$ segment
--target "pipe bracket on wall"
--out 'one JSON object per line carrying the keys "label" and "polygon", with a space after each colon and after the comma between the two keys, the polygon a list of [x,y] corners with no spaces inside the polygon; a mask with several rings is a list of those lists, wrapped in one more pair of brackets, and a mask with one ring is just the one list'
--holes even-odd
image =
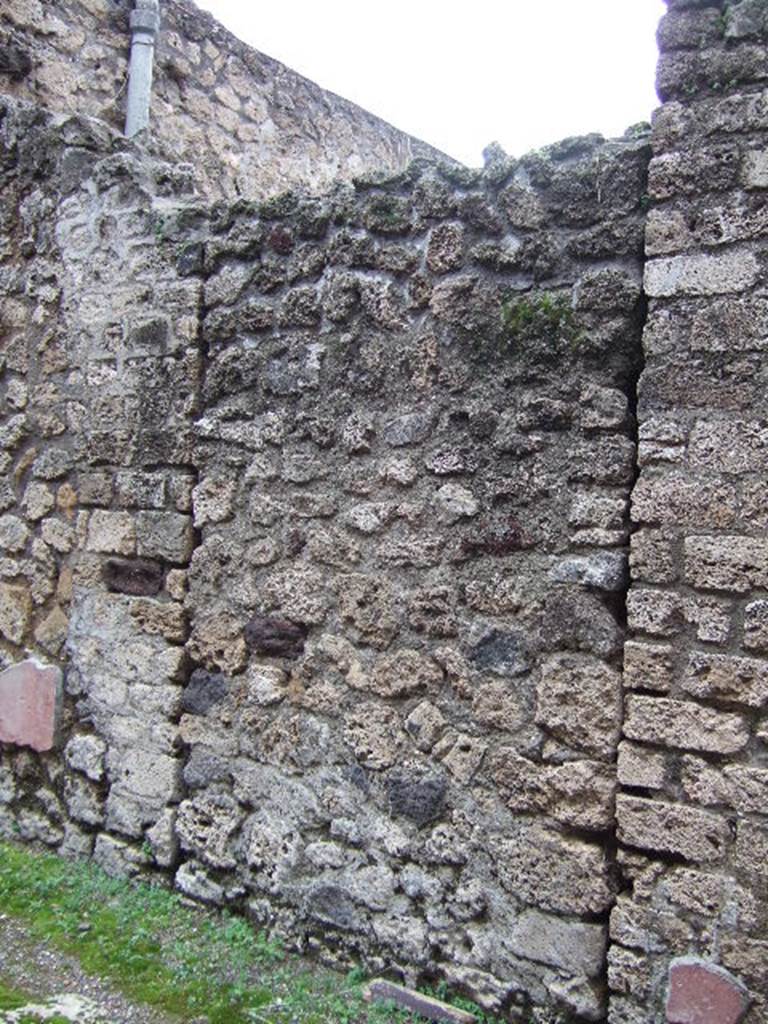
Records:
{"label": "pipe bracket on wall", "polygon": [[156,37],[160,26],[159,0],[136,0],[135,9],[130,16],[131,46],[125,135],[130,138],[148,127],[152,84],[154,51]]}

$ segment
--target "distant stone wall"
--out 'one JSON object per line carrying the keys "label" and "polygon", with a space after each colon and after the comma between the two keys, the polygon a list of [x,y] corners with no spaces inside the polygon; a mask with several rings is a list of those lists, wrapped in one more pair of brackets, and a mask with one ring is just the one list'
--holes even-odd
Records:
{"label": "distant stone wall", "polygon": [[[259,198],[294,187],[321,193],[335,180],[346,180],[373,169],[388,173],[400,170],[416,157],[440,158],[440,153],[350,102],[323,89],[236,38],[190,0],[163,0],[156,58],[150,133],[152,146],[162,158],[192,164],[197,190],[210,197]],[[0,91],[57,111],[98,117],[122,132],[124,124],[130,35],[129,26],[130,0],[65,0],[52,6],[39,0],[7,0],[0,11]]]}

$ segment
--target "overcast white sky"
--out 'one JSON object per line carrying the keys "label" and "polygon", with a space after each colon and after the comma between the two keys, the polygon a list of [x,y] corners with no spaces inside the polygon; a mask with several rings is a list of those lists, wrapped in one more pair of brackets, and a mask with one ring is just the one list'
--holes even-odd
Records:
{"label": "overcast white sky", "polygon": [[662,0],[431,0],[274,0],[266,4],[251,0],[197,0],[233,32],[258,49],[320,84],[474,167],[480,164],[482,148],[495,139],[513,156],[570,135],[595,131],[618,136],[630,125],[648,119],[657,102],[653,85],[656,59],[655,28],[666,8]]}

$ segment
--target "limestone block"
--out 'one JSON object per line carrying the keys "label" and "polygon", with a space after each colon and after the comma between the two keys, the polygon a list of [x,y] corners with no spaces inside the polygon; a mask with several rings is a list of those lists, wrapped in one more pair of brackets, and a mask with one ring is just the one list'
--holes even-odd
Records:
{"label": "limestone block", "polygon": [[544,663],[540,680],[537,686],[536,722],[569,745],[600,757],[612,757],[618,741],[621,717],[621,675],[598,659],[582,655],[560,654]]}
{"label": "limestone block", "polygon": [[736,536],[696,536],[686,538],[684,543],[685,579],[694,586],[702,588],[745,592],[751,589],[768,587],[768,541],[756,538]]}
{"label": "limestone block", "polygon": [[661,692],[668,692],[673,684],[675,659],[673,648],[666,645],[645,643],[630,640],[625,643],[623,683],[626,689],[649,689]]}
{"label": "limestone block", "polygon": [[670,473],[652,477],[646,473],[642,475],[632,492],[632,519],[638,523],[689,525],[700,527],[727,528],[735,521],[738,510],[738,500],[734,486],[723,479],[715,480],[693,480],[689,474]]}
{"label": "limestone block", "polygon": [[653,589],[635,586],[627,594],[627,612],[629,629],[659,637],[669,637],[678,634],[684,626],[686,606],[682,597],[673,591]]}
{"label": "limestone block", "polygon": [[503,886],[517,898],[546,910],[571,914],[601,913],[612,903],[613,895],[604,853],[599,846],[563,836],[538,825],[502,842],[496,859],[499,878]]}
{"label": "limestone block", "polygon": [[442,681],[442,672],[437,664],[430,658],[414,650],[405,649],[379,658],[369,678],[359,677],[352,685],[367,689],[383,697],[401,697],[420,692],[437,690]]}
{"label": "limestone block", "polygon": [[0,583],[0,634],[12,643],[19,645],[23,643],[28,627],[32,605],[30,593],[28,587],[23,584],[16,584]]}
{"label": "limestone block", "polygon": [[730,844],[730,831],[725,820],[713,814],[689,807],[620,794],[617,798],[617,834],[620,842],[640,849],[677,854],[688,860],[703,863],[714,863],[722,860]]}
{"label": "limestone block", "polygon": [[761,707],[768,699],[768,663],[760,660],[729,655],[720,655],[692,652],[688,660],[681,686],[685,691],[698,698],[727,700],[751,707]]}
{"label": "limestone block", "polygon": [[90,782],[80,776],[71,775],[65,780],[64,791],[64,798],[69,816],[76,821],[89,825],[95,826],[102,825],[104,818],[104,801],[98,789]]}
{"label": "limestone block", "polygon": [[139,555],[151,558],[158,558],[177,563],[187,563],[193,550],[194,540],[191,517],[180,513],[141,511],[136,514],[136,550]]}
{"label": "limestone block", "polygon": [[130,513],[105,511],[98,509],[91,513],[88,523],[87,550],[94,552],[129,555],[134,552],[136,541],[136,529],[134,520]]}
{"label": "limestone block", "polygon": [[679,256],[650,260],[645,266],[645,290],[650,297],[664,297],[681,295],[702,296],[739,292],[755,284],[759,275],[759,266],[753,253],[728,253],[719,255],[705,255]]}
{"label": "limestone block", "polygon": [[433,273],[442,274],[460,268],[463,262],[463,250],[464,230],[462,225],[457,223],[444,223],[435,227],[430,234],[427,249],[427,265]]}
{"label": "limestone block", "polygon": [[624,590],[627,583],[627,555],[619,550],[586,555],[570,556],[559,561],[550,571],[550,578],[558,582],[568,582],[605,591],[612,592]]}
{"label": "limestone block", "polygon": [[23,520],[13,515],[5,515],[0,518],[0,548],[8,553],[18,553],[24,550],[30,534],[28,528]]}
{"label": "limestone block", "polygon": [[666,771],[666,760],[663,753],[655,752],[636,744],[623,740],[618,747],[617,778],[620,784],[626,786],[660,790],[664,788]]}
{"label": "limestone block", "polygon": [[739,1024],[748,1009],[749,997],[745,986],[729,972],[716,964],[691,957],[673,959],[669,969],[669,985],[666,1006],[666,1019],[669,1024]]}
{"label": "limestone block", "polygon": [[362,703],[345,717],[344,738],[359,762],[372,769],[379,769],[388,767],[395,763],[405,745],[406,737],[402,730],[399,717],[393,709],[376,703]]}
{"label": "limestone block", "polygon": [[750,150],[744,156],[742,166],[742,180],[746,189],[761,189],[768,188],[768,150]]}
{"label": "limestone block", "polygon": [[93,854],[93,860],[106,874],[116,878],[132,877],[146,864],[148,858],[139,850],[123,840],[118,839],[105,833],[100,833],[96,839]]}
{"label": "limestone block", "polygon": [[21,504],[27,518],[36,521],[48,514],[54,506],[55,500],[50,488],[44,483],[33,482],[27,485]]}
{"label": "limestone block", "polygon": [[566,921],[561,918],[542,913],[536,910],[529,910],[522,914],[515,922],[509,935],[503,941],[515,954],[525,959],[532,959],[564,970],[573,975],[587,977],[599,974],[604,960],[607,941],[607,929],[605,925]]}
{"label": "limestone block", "polygon": [[42,648],[54,656],[59,654],[66,640],[68,627],[68,617],[61,607],[56,604],[35,629],[34,636],[36,641]]}
{"label": "limestone block", "polygon": [[744,647],[762,652],[768,652],[768,600],[756,600],[747,605],[744,611]]}
{"label": "limestone block", "polygon": [[33,660],[28,660],[19,663],[0,673],[0,742],[29,747],[40,752],[52,749],[56,742],[60,721],[63,691],[61,670],[54,666],[47,666]]}
{"label": "limestone block", "polygon": [[114,790],[118,789],[130,795],[151,802],[176,800],[181,794],[181,760],[156,751],[137,749],[126,751],[113,749],[108,753],[108,773]]}
{"label": "limestone block", "polygon": [[162,867],[172,867],[178,857],[179,843],[175,829],[176,811],[173,807],[165,810],[152,827],[146,831],[146,835],[151,847],[155,862]]}
{"label": "limestone block", "polygon": [[194,525],[199,528],[209,524],[224,522],[231,517],[236,484],[234,480],[217,477],[205,477],[192,491]]}
{"label": "limestone block", "polygon": [[768,769],[738,765],[726,765],[720,769],[698,758],[687,757],[683,759],[682,785],[687,797],[692,801],[708,806],[721,805],[733,808],[744,814],[763,814],[768,806]]}
{"label": "limestone block", "polygon": [[106,751],[106,744],[102,738],[96,735],[88,734],[80,734],[72,737],[67,744],[64,751],[65,759],[71,768],[84,774],[93,781],[99,781],[103,778],[105,769],[104,762]]}
{"label": "limestone block", "polygon": [[631,739],[676,748],[697,750],[723,754],[735,752],[744,748],[750,740],[749,725],[743,716],[715,710],[686,701],[671,700],[667,698],[632,694],[626,700],[623,728],[624,734]]}
{"label": "limestone block", "polygon": [[232,868],[237,864],[231,842],[245,817],[236,801],[224,794],[198,796],[191,800],[185,800],[179,806],[176,819],[176,831],[182,848],[195,854],[214,868]]}
{"label": "limestone block", "polygon": [[691,465],[705,469],[711,472],[742,474],[749,472],[759,472],[765,469],[768,452],[768,429],[761,420],[729,420],[709,418],[695,422],[690,434],[689,457]]}
{"label": "limestone block", "polygon": [[423,442],[431,433],[437,418],[435,413],[431,408],[427,408],[422,411],[405,413],[390,421],[384,426],[383,435],[386,443],[393,447],[400,447]]}
{"label": "limestone block", "polygon": [[445,719],[437,707],[428,701],[421,701],[413,710],[405,721],[405,729],[412,738],[415,745],[422,751],[429,751],[439,739],[445,725]]}
{"label": "limestone block", "polygon": [[478,514],[479,505],[475,497],[469,489],[458,484],[446,483],[434,495],[434,503],[439,519],[449,525],[466,518],[471,518]]}

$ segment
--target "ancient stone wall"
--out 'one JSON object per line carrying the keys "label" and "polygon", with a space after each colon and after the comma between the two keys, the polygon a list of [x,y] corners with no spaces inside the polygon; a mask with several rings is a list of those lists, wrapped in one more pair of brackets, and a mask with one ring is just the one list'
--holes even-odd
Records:
{"label": "ancient stone wall", "polygon": [[[605,1009],[603,974],[608,914],[615,893],[612,836],[629,490],[635,473],[631,395],[638,368],[643,197],[649,149],[646,138],[572,140],[518,162],[494,152],[485,173],[434,165],[308,197],[208,208],[183,196],[192,186],[181,169],[158,164],[96,122],[57,118],[8,100],[2,128],[8,188],[29,191],[7,210],[8,305],[4,306],[7,497],[2,524],[13,554],[3,563],[4,662],[38,651],[67,668],[62,756],[5,750],[4,831],[92,855],[111,872],[170,870],[182,892],[234,905],[296,940],[415,977],[444,976],[496,1006],[561,1005],[598,1020]],[[60,410],[49,433],[35,418]]]}
{"label": "ancient stone wall", "polygon": [[[190,163],[197,188],[208,197],[263,197],[296,186],[319,193],[337,179],[347,180],[368,170],[398,171],[416,156],[441,156],[432,147],[402,132],[354,104],[323,89],[236,38],[190,0],[162,0],[162,25],[157,44],[151,126],[152,145],[161,158]],[[5,0],[0,11],[0,91],[57,111],[94,116],[120,130],[124,127],[132,0],[62,0],[54,5],[38,0]]]}
{"label": "ancient stone wall", "polygon": [[[610,1021],[614,1024],[761,1024],[765,1017],[766,616],[764,192],[766,188],[765,3],[671,2],[661,30],[660,95],[652,136],[571,139],[516,161],[491,148],[483,172],[423,160],[395,175],[371,174],[326,191],[211,203],[198,197],[193,169],[125,140],[105,123],[5,98],[0,107],[0,670],[0,833],[95,859],[110,872],[163,877],[194,898],[228,905],[334,963],[353,957],[411,980],[443,978],[517,1021]],[[4,719],[2,699],[29,678],[55,708],[54,676],[37,662],[61,666],[65,686],[56,747],[48,751],[44,728],[19,743],[24,715]]]}
{"label": "ancient stone wall", "polygon": [[625,714],[617,767],[622,791],[617,802],[618,857],[627,886],[611,917],[611,1021],[646,1023],[663,1003],[670,958],[693,955],[730,969],[749,989],[753,1006],[745,1020],[756,1023],[768,1020],[768,966],[766,875],[768,792],[765,707],[768,698],[766,438],[765,421],[767,320],[765,254],[768,118],[765,47],[768,7],[755,1],[738,4],[673,2],[660,28],[659,92],[665,102],[655,117],[648,191],[653,204],[647,223],[645,285],[650,305],[644,340],[646,363],[639,385],[639,478],[632,497],[632,585],[628,597],[629,638],[624,653]]}

